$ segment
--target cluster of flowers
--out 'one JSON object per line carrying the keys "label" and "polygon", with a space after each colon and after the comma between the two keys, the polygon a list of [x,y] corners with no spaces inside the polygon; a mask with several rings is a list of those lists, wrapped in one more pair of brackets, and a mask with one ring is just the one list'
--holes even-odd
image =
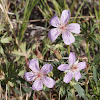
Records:
{"label": "cluster of flowers", "polygon": [[[71,33],[72,32],[78,34],[80,33],[80,25],[76,23],[72,23],[68,25],[67,26],[68,20],[69,20],[71,15],[70,11],[66,10],[63,10],[62,15],[61,13],[61,17],[60,19],[56,16],[55,16],[50,20],[50,24],[55,27],[57,28],[55,28],[50,30],[48,34],[48,36],[52,42],[53,41],[56,40],[58,36],[62,33],[62,37],[64,42],[66,45],[70,45],[71,43],[75,42],[75,38],[74,37]],[[43,89],[43,84],[47,86],[49,88],[53,88],[53,87],[55,84],[56,83],[52,78],[48,77],[47,78],[47,74],[51,71],[52,71],[53,67],[51,64],[45,64],[40,70],[38,62],[36,59],[32,59],[29,63],[29,68],[33,71],[29,72],[26,72],[25,75],[25,79],[28,81],[34,81],[33,86],[32,84],[32,89],[38,91]],[[64,78],[63,80],[65,83],[69,83],[72,79],[72,77],[73,79],[74,77],[77,82],[81,77],[80,70],[85,69],[86,67],[86,62],[80,62],[76,61],[76,58],[73,52],[72,51],[69,55],[69,64],[62,64],[57,68],[58,70],[67,72],[67,73]]]}

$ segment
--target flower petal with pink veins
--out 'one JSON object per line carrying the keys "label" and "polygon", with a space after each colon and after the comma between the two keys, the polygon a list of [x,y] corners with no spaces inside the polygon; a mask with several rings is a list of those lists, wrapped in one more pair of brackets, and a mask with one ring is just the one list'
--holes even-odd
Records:
{"label": "flower petal with pink veins", "polygon": [[24,75],[25,79],[28,81],[33,81],[36,77],[33,72],[26,72]]}
{"label": "flower petal with pink veins", "polygon": [[71,16],[71,15],[70,11],[66,10],[63,10],[61,16],[60,21],[61,19],[61,23],[66,24],[67,24],[67,23],[69,20]]}
{"label": "flower petal with pink veins", "polygon": [[46,76],[44,78],[43,76],[42,82],[49,88],[53,88],[55,84],[55,81],[53,79]]}
{"label": "flower petal with pink veins", "polygon": [[57,27],[61,26],[60,25],[60,21],[58,17],[57,16],[53,16],[49,22],[52,26]]}
{"label": "flower petal with pink veins", "polygon": [[51,64],[45,64],[41,69],[41,71],[45,74],[47,74],[52,71],[53,67]]}
{"label": "flower petal with pink veins", "polygon": [[70,32],[66,31],[62,33],[62,37],[64,42],[66,45],[70,45],[70,44],[75,42],[75,38],[74,37]]}
{"label": "flower petal with pink veins", "polygon": [[43,89],[43,84],[41,80],[40,79],[36,79],[32,86],[33,91],[34,90],[37,90],[38,91]]}
{"label": "flower petal with pink veins", "polygon": [[29,61],[29,68],[34,72],[38,72],[39,71],[39,67],[38,60],[37,59],[33,59]]}
{"label": "flower petal with pink veins", "polygon": [[78,81],[81,77],[81,73],[79,71],[75,73],[75,80]]}
{"label": "flower petal with pink veins", "polygon": [[69,69],[70,68],[68,64],[61,64],[60,67],[59,65],[57,69],[61,71],[65,71]]}
{"label": "flower petal with pink veins", "polygon": [[72,52],[70,52],[69,56],[68,60],[69,58],[69,64],[71,65],[75,63],[76,62],[76,58],[74,53]]}
{"label": "flower petal with pink veins", "polygon": [[65,76],[63,80],[65,83],[69,83],[72,79],[73,77],[73,73],[72,72],[68,72]]}
{"label": "flower petal with pink veins", "polygon": [[68,25],[67,25],[66,29],[71,32],[78,34],[80,33],[80,25],[76,23],[72,23]]}
{"label": "flower petal with pink veins", "polygon": [[82,62],[78,63],[78,69],[80,70],[85,69],[87,65],[86,66],[86,62]]}
{"label": "flower petal with pink veins", "polygon": [[57,28],[53,28],[55,29],[51,29],[48,34],[49,39],[53,42],[54,41],[55,41],[60,34],[62,32]]}

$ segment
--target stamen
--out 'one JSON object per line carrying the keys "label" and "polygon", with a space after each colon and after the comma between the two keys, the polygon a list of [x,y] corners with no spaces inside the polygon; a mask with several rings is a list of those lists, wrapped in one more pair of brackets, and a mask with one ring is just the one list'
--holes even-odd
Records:
{"label": "stamen", "polygon": [[71,65],[73,66],[69,69],[72,71],[76,71],[78,67],[75,65]]}
{"label": "stamen", "polygon": [[62,24],[61,24],[59,29],[62,31],[65,31],[66,30],[66,26]]}
{"label": "stamen", "polygon": [[45,76],[46,75],[41,72],[39,72],[39,74],[38,72],[36,76],[38,76],[36,77],[42,79],[44,75]]}

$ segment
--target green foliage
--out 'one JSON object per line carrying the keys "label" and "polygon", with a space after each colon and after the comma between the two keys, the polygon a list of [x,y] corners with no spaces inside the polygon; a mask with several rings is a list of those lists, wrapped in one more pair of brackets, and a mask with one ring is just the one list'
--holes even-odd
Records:
{"label": "green foliage", "polygon": [[11,40],[12,42],[12,38],[10,37],[5,37],[7,38],[2,37],[1,39],[1,43],[10,43]]}
{"label": "green foliage", "polygon": [[29,48],[27,52],[26,49],[26,43],[21,43],[19,46],[19,50],[15,50],[11,53],[17,56],[23,56],[28,58],[29,57],[30,57],[31,48],[30,50]]}
{"label": "green foliage", "polygon": [[74,85],[74,86],[77,91],[79,95],[79,97],[83,97],[85,100],[85,92],[83,88],[77,83],[77,84]]}
{"label": "green foliage", "polygon": [[[49,98],[57,100],[75,100],[73,99],[80,100],[82,99],[87,100],[99,100],[100,98],[100,33],[100,7],[96,4],[95,0],[90,3],[86,0],[84,0],[79,4],[79,0],[73,0],[69,2],[65,0],[21,0],[21,2],[17,4],[17,1],[12,0],[10,6],[6,5],[6,3],[4,4],[6,8],[6,14],[0,11],[0,46],[0,91],[1,95],[7,94],[7,98],[11,98],[14,97],[19,100],[21,96],[21,98],[25,99],[25,98],[30,100],[35,98],[35,97],[40,100],[45,100],[44,98],[48,99]],[[62,38],[61,36],[58,37],[56,41],[52,42],[47,38],[47,36],[50,26],[48,22],[52,17],[52,16],[56,15],[60,17],[61,13],[64,9],[70,10],[71,12],[71,17],[70,22],[72,22],[79,23],[81,27],[81,33],[79,34],[73,34],[75,37],[75,42],[69,46],[68,47],[63,43]],[[48,63],[52,64],[53,68],[52,72],[47,75],[53,78],[56,82],[56,84],[53,89],[50,89],[45,86],[44,86],[43,90],[38,92],[31,89],[33,82],[27,82],[24,78],[24,73],[28,71],[29,73],[30,69],[28,67],[28,61],[32,59],[36,57],[39,61],[40,67],[47,63]],[[62,72],[57,70],[57,67],[61,64],[68,64],[68,54],[71,50],[72,53],[72,51],[76,53],[78,60],[87,62],[87,68],[81,72],[82,77],[81,78],[78,82],[75,82],[74,79],[68,84],[64,83],[63,80],[65,73]],[[38,12],[42,15],[44,19],[43,20],[45,21],[36,22],[37,18],[33,23],[29,23],[31,15],[36,16],[31,13],[33,12],[37,14]],[[33,28],[38,22],[38,25],[43,27],[43,34],[41,30],[39,36],[37,31],[34,36],[30,36],[31,32],[30,30],[34,31],[35,29]],[[88,15],[85,16],[83,13],[86,6],[89,11],[85,10],[86,11]],[[5,18],[3,17],[8,14],[7,18],[10,20],[8,22],[5,16]],[[13,15],[9,14],[9,12],[13,12],[14,14]],[[26,30],[30,34],[26,35]],[[41,38],[41,33],[43,36],[43,40]],[[10,28],[12,24],[14,28]],[[42,58],[39,58],[40,55],[42,55]],[[30,27],[32,27],[32,29],[27,29]],[[12,5],[15,5],[15,9]],[[0,100],[1,100],[1,96],[0,95]],[[100,4],[100,0],[99,0],[99,4]],[[2,5],[1,0],[0,3]],[[39,30],[38,27],[37,30]],[[93,16],[95,17],[90,17]]]}
{"label": "green foliage", "polygon": [[97,84],[97,71],[96,67],[97,66],[93,67],[93,79],[95,80],[96,86]]}
{"label": "green foliage", "polygon": [[24,12],[22,25],[20,31],[19,36],[20,34],[20,41],[22,41],[27,27],[30,16],[31,13],[33,9],[39,0],[27,0],[26,3]]}

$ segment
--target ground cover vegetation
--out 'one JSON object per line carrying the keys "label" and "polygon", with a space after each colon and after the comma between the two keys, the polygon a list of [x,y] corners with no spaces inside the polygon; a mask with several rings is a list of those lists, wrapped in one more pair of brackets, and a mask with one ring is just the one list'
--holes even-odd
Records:
{"label": "ground cover vegetation", "polygon": [[0,100],[100,100],[100,0],[0,0]]}

